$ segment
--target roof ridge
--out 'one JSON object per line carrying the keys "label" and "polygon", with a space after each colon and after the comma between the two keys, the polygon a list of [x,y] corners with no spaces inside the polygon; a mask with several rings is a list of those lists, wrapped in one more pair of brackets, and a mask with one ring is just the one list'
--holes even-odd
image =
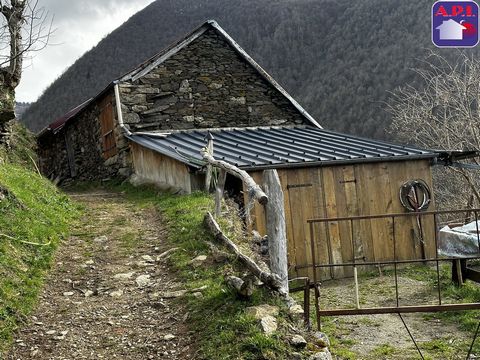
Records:
{"label": "roof ridge", "polygon": [[307,125],[267,125],[265,126],[254,126],[244,127],[240,126],[236,127],[224,127],[202,128],[185,129],[165,130],[143,131],[135,132],[134,135],[144,135],[148,136],[150,134],[154,135],[163,134],[191,133],[192,132],[218,132],[222,131],[245,130],[264,130],[287,129],[304,129],[311,126]]}

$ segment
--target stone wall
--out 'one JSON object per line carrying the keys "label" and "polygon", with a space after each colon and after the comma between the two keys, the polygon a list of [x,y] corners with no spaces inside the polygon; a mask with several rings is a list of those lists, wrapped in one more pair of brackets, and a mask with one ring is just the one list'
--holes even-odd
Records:
{"label": "stone wall", "polygon": [[[126,150],[127,141],[119,132],[118,128],[114,129],[117,143],[123,146],[124,150],[105,160],[103,156],[103,145],[99,121],[100,105],[105,98],[113,102],[113,92],[91,104],[72,119],[56,134],[48,134],[38,139],[40,166],[42,173],[49,178],[63,180],[73,178],[77,180],[86,180],[103,179],[117,175],[128,176],[131,172],[131,165]],[[74,164],[74,170],[72,174],[69,158]],[[67,151],[67,142],[70,149]]]}
{"label": "stone wall", "polygon": [[274,88],[229,45],[214,29],[210,29],[189,45],[181,50],[149,73],[134,82],[125,82],[120,84],[124,122],[133,131],[142,131],[222,127],[236,127],[303,124],[308,122],[289,101]]}

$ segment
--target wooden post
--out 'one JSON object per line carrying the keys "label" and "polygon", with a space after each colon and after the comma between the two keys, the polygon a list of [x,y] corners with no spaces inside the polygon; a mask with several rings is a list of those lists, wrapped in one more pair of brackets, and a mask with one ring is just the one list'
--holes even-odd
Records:
{"label": "wooden post", "polygon": [[[205,186],[205,190],[208,194],[210,190],[211,179],[212,177],[212,172],[213,168],[211,164],[207,163],[206,171]],[[209,131],[206,137],[207,141],[207,145],[206,152],[212,156],[213,158],[213,150],[214,152],[213,145],[214,136]]]}
{"label": "wooden post", "polygon": [[223,196],[225,183],[226,181],[226,176],[227,174],[225,170],[221,169],[220,170],[217,183],[215,197],[215,217],[219,217],[221,212],[221,203]]}
{"label": "wooden post", "polygon": [[284,205],[284,197],[278,174],[276,170],[265,170],[263,174],[263,182],[264,188],[269,200],[265,206],[267,232],[268,238],[270,265],[271,271],[279,276],[286,291],[288,292],[288,275],[287,244]]}
{"label": "wooden post", "polygon": [[360,309],[359,295],[359,290],[358,275],[357,268],[355,265],[353,269],[354,271],[354,276],[355,292],[356,308],[359,309]]}

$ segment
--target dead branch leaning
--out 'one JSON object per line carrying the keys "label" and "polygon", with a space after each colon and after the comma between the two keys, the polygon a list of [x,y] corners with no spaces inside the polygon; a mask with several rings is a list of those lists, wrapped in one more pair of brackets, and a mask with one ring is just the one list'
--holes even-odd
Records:
{"label": "dead branch leaning", "polygon": [[282,285],[281,279],[278,275],[263,271],[251,258],[243,254],[236,245],[227,237],[223,233],[210,212],[205,215],[204,223],[214,236],[216,240],[222,242],[230,251],[234,253],[242,263],[250,272],[261,280],[267,286],[285,296],[288,295]]}

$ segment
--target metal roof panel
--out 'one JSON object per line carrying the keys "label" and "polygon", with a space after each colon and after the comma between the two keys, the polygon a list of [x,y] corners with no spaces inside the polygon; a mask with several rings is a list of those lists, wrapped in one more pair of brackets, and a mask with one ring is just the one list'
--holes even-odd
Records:
{"label": "metal roof panel", "polygon": [[349,164],[363,162],[392,161],[414,159],[425,159],[437,157],[438,153],[434,151],[421,149],[339,133],[310,126],[280,127],[228,128],[177,131],[170,133],[166,133],[160,138],[158,133],[150,133],[134,134],[128,137],[132,141],[162,154],[169,156],[194,167],[202,167],[201,150],[207,143],[206,137],[209,131],[214,136],[214,157],[221,159],[245,169],[278,168],[310,166],[321,166],[337,164]]}

